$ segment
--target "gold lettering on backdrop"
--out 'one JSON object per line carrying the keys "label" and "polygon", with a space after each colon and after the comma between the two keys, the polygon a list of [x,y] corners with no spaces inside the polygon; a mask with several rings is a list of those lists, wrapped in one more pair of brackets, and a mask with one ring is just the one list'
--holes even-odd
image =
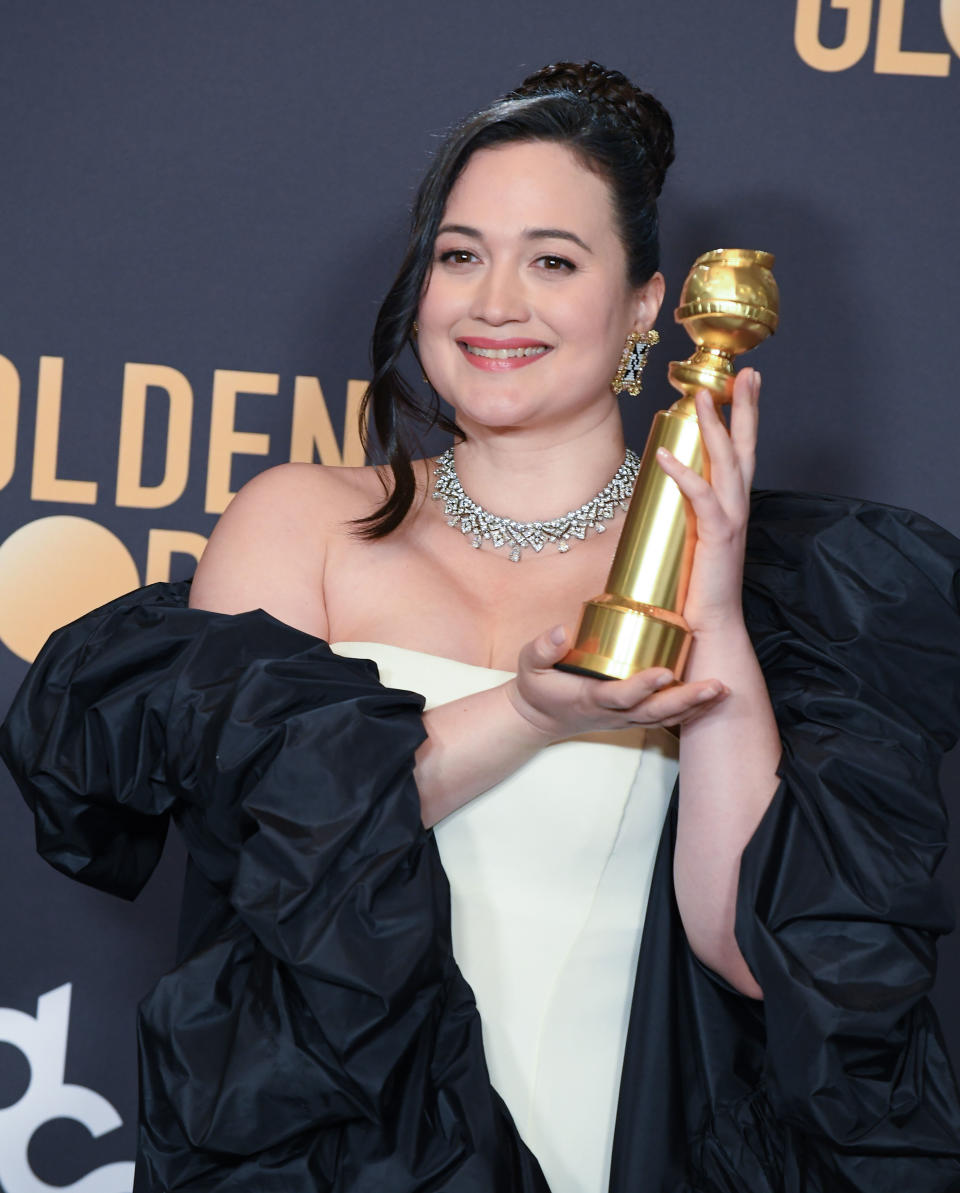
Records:
{"label": "gold lettering on backdrop", "polygon": [[15,366],[6,357],[0,356],[0,490],[10,482],[15,470],[19,414],[20,378]]}
{"label": "gold lettering on backdrop", "polygon": [[169,581],[171,573],[171,559],[174,554],[190,554],[198,563],[208,540],[199,533],[187,531],[152,529],[149,531],[145,583],[149,584],[159,581]]}
{"label": "gold lettering on backdrop", "polygon": [[[111,530],[89,518],[60,515],[39,518],[14,530],[0,546],[0,641],[23,659],[31,662],[52,630],[140,584],[137,565],[126,543]],[[184,374],[169,366],[133,362],[125,364],[120,408],[116,493],[116,506],[148,509],[175,504],[183,497],[189,479],[190,449],[195,407],[193,388]],[[218,369],[214,374],[210,414],[210,443],[206,488],[206,512],[221,513],[233,495],[230,486],[233,457],[240,454],[265,456],[270,450],[270,435],[236,430],[237,398],[243,394],[277,396],[279,375]],[[347,384],[343,444],[338,442],[320,381],[314,377],[295,378],[290,433],[290,460],[359,467],[365,459],[358,426],[359,412],[367,381],[350,379]],[[31,499],[89,505],[97,502],[97,482],[58,476],[64,360],[46,355],[39,362]],[[0,490],[15,476],[22,382],[14,362],[0,355]],[[193,531],[147,528],[145,582],[169,581],[173,557],[180,554],[200,560],[207,538]],[[162,479],[156,484],[143,484],[148,399],[166,402],[166,447]],[[140,550],[142,530],[134,549]]]}
{"label": "gold lettering on backdrop", "polygon": [[946,36],[955,54],[960,55],[960,0],[941,0],[941,22]]}
{"label": "gold lettering on backdrop", "polygon": [[318,379],[310,376],[299,376],[295,378],[289,459],[293,462],[312,463],[318,458],[321,464],[340,466],[362,466],[365,458],[359,431],[359,408],[368,384],[364,381],[348,380],[344,427],[344,439],[342,452],[335,435],[325,397]]}
{"label": "gold lettering on backdrop", "polygon": [[[189,458],[193,413],[193,397],[190,384],[181,372],[168,366],[127,363],[124,374],[117,470],[116,506],[153,509],[171,505],[183,495],[188,481]],[[166,454],[162,480],[156,485],[142,485],[142,475],[147,399],[150,389],[165,391],[167,405]]]}
{"label": "gold lettering on backdrop", "polygon": [[905,0],[880,0],[875,63],[875,71],[879,73],[934,77],[945,77],[950,73],[950,55],[946,53],[919,51],[905,51],[901,48],[903,31]]}
{"label": "gold lettering on backdrop", "polygon": [[[868,47],[874,0],[830,0],[831,7],[848,10],[843,42],[837,47],[825,47],[819,39],[824,0],[797,0],[795,23],[795,45],[799,55],[807,65],[821,71],[838,71],[847,69],[861,60]],[[874,69],[876,73],[940,78],[949,76],[952,58],[948,52],[907,50],[902,49],[906,0],[879,0]],[[940,18],[946,38],[955,53],[960,56],[960,0],[940,0]]]}
{"label": "gold lettering on backdrop", "polygon": [[40,358],[37,395],[36,423],[31,498],[35,501],[53,501],[94,505],[97,500],[97,483],[90,481],[72,480],[59,477],[57,471],[60,428],[63,369],[63,358],[45,356]]}
{"label": "gold lettering on backdrop", "polygon": [[802,60],[815,69],[829,72],[846,70],[861,60],[866,52],[869,43],[872,9],[872,0],[831,0],[832,8],[847,10],[846,27],[843,42],[837,47],[825,47],[820,40],[821,13],[823,0],[798,0],[795,21],[795,47]]}
{"label": "gold lettering on backdrop", "polygon": [[205,508],[207,513],[223,513],[234,494],[230,486],[233,456],[238,454],[265,455],[269,452],[269,434],[239,431],[235,427],[237,394],[244,393],[274,396],[278,393],[279,375],[225,370],[218,370],[214,373]]}
{"label": "gold lettering on backdrop", "polygon": [[90,519],[67,515],[44,517],[19,527],[0,546],[0,639],[10,651],[27,661],[33,661],[49,634],[55,629],[139,585],[137,566],[124,543],[111,531]]}

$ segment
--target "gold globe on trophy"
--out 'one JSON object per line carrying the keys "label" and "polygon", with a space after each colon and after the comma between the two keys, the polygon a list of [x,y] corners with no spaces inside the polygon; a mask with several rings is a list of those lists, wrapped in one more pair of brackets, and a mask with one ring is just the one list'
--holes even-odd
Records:
{"label": "gold globe on trophy", "polygon": [[715,249],[698,257],[685,281],[675,316],[697,345],[696,351],[686,360],[669,363],[669,382],[682,396],[669,408],[655,415],[604,594],[585,603],[574,647],[557,666],[564,670],[605,678],[625,678],[649,667],[668,667],[680,679],[690,650],[691,632],[682,616],[696,543],[696,518],[674,481],[662,471],[655,456],[661,446],[709,480],[709,465],[695,408],[694,394],[705,387],[719,405],[731,401],[734,380],[733,359],[756,346],[777,330],[780,295],[772,271],[774,255],[757,250]]}

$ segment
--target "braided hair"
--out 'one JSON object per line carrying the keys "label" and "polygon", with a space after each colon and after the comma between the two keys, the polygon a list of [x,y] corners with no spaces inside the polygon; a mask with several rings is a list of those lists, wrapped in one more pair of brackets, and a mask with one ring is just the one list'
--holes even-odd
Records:
{"label": "braided hair", "polygon": [[463,431],[441,411],[437,394],[426,407],[400,373],[398,361],[410,340],[417,309],[429,275],[435,241],[450,192],[471,157],[477,150],[518,142],[554,142],[566,146],[580,161],[607,181],[613,197],[617,230],[626,251],[629,284],[637,289],[659,268],[658,198],[674,154],[673,126],[668,112],[653,96],[634,86],[626,76],[591,61],[582,64],[563,62],[547,65],[525,79],[518,88],[456,126],[439,149],[417,193],[407,249],[396,278],[380,307],[371,342],[372,379],[360,408],[361,430],[365,444],[368,419],[372,423],[393,477],[382,504],[371,515],[356,522],[357,534],[372,539],[384,537],[403,523],[417,490],[412,463],[418,452],[417,428],[439,427],[462,439]]}

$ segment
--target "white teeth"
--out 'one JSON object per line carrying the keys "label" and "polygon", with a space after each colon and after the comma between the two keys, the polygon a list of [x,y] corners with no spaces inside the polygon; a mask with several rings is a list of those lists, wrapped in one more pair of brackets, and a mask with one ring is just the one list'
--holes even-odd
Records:
{"label": "white teeth", "polygon": [[539,346],[520,348],[494,349],[477,347],[469,344],[464,344],[467,352],[473,355],[494,359],[505,359],[543,355],[549,349],[545,346]]}

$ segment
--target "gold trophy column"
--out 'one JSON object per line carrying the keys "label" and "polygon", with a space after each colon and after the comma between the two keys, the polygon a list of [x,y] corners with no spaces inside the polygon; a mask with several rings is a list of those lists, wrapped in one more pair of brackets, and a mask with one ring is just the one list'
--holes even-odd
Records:
{"label": "gold trophy column", "polygon": [[773,255],[755,250],[718,249],[699,256],[685,282],[675,317],[699,346],[690,359],[669,364],[669,383],[683,395],[670,409],[656,414],[646,445],[630,506],[604,593],[585,604],[574,647],[557,666],[561,669],[607,678],[625,678],[648,667],[665,666],[681,677],[690,646],[691,633],[682,616],[696,542],[695,517],[679,489],[657,464],[656,451],[662,446],[709,481],[709,467],[693,400],[697,389],[708,388],[718,403],[730,402],[733,386],[732,358],[754,347],[777,329],[780,297],[771,271]]}

